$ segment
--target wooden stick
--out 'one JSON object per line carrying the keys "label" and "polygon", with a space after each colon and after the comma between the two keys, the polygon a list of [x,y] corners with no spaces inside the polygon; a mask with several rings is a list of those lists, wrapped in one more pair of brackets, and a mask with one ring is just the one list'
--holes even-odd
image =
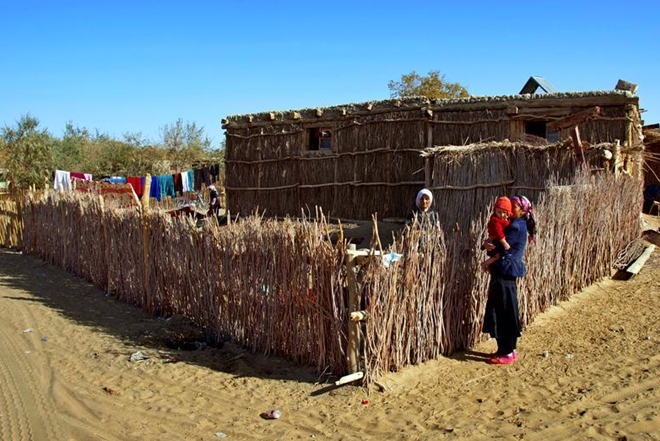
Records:
{"label": "wooden stick", "polygon": [[370,186],[383,186],[390,187],[423,185],[425,181],[407,181],[405,182],[395,182],[391,183],[385,182],[343,182],[337,183],[333,182],[320,184],[293,184],[284,186],[272,187],[225,187],[225,190],[236,191],[258,191],[256,190],[266,191],[281,190],[295,188],[299,188],[303,189],[328,187],[337,186],[345,186],[347,185],[355,187]]}
{"label": "wooden stick", "polygon": [[287,161],[313,161],[334,159],[345,156],[356,156],[374,154],[385,152],[402,153],[421,153],[423,149],[401,149],[379,148],[377,149],[365,150],[359,151],[338,153],[330,155],[331,154],[321,154],[317,156],[303,157],[305,156],[290,156],[279,158],[259,160],[225,160],[225,163],[230,164],[248,164],[271,163]]}
{"label": "wooden stick", "polygon": [[430,187],[431,190],[471,190],[479,188],[490,188],[502,186],[507,186],[514,183],[515,179],[503,182],[496,183],[482,184],[476,184],[464,187],[458,187],[450,185]]}

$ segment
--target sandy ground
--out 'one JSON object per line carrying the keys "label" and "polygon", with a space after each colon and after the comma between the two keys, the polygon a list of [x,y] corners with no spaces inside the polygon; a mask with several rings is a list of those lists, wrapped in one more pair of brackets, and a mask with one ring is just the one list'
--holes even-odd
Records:
{"label": "sandy ground", "polygon": [[[558,440],[569,439],[660,440],[660,252],[656,252],[638,276],[628,281],[605,280],[540,316],[519,341],[519,360],[511,366],[491,366],[484,363],[484,354],[494,349],[494,341],[485,342],[474,350],[414,367],[386,377],[387,392],[368,391],[354,386],[333,389],[320,382],[311,370],[297,367],[281,359],[250,354],[229,344],[223,348],[175,352],[163,344],[173,333],[172,324],[149,317],[140,310],[118,302],[83,281],[31,257],[1,249],[0,254],[0,440],[213,440],[220,431],[230,439],[347,439],[492,439]],[[274,421],[261,418],[259,414],[273,407],[282,410],[282,418]],[[129,362],[129,355],[140,349],[150,358],[142,362]],[[173,354],[182,357],[178,363],[166,363]]]}

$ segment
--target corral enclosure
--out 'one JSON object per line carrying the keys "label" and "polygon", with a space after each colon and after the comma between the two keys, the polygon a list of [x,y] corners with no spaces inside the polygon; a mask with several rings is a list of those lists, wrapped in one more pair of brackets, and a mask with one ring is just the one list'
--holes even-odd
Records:
{"label": "corral enclosure", "polygon": [[[269,216],[300,215],[301,210],[311,210],[318,206],[335,218],[368,219],[376,212],[379,218],[404,217],[408,214],[417,191],[426,184],[424,159],[420,155],[422,150],[437,146],[473,144],[483,141],[543,141],[557,142],[570,138],[568,131],[552,132],[547,124],[596,105],[602,110],[597,118],[579,126],[582,140],[589,144],[612,143],[618,140],[624,149],[638,144],[641,138],[638,98],[627,91],[594,92],[501,96],[432,101],[421,97],[310,109],[232,116],[223,121],[227,136],[226,167],[227,208],[233,213],[249,214],[257,209]],[[539,177],[533,186],[542,188],[545,178]]]}

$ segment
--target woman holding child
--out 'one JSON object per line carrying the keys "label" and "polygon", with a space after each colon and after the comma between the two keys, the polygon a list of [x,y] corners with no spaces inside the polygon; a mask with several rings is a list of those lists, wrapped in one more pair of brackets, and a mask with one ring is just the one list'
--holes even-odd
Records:
{"label": "woman holding child", "polygon": [[[490,272],[491,278],[489,286],[483,332],[488,333],[497,341],[498,350],[487,362],[493,364],[510,364],[517,358],[516,347],[521,328],[519,320],[516,278],[524,277],[526,270],[523,260],[528,236],[533,243],[536,227],[533,210],[529,200],[523,196],[515,196],[510,199],[506,198],[499,198],[495,207],[495,212],[489,223],[489,240],[483,245],[490,253],[491,258],[482,265],[484,269]],[[504,237],[498,236],[507,219],[509,223],[503,230]]]}

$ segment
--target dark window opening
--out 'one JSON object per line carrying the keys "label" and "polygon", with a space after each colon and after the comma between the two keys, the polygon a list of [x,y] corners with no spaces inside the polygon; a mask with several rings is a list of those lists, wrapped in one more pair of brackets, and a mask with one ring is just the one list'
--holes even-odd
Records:
{"label": "dark window opening", "polygon": [[329,128],[309,128],[309,151],[327,150],[332,148],[332,130]]}
{"label": "dark window opening", "polygon": [[551,130],[547,128],[547,121],[525,121],[525,133],[531,135],[546,139],[552,143],[561,141],[561,133],[556,131]]}
{"label": "dark window opening", "polygon": [[542,138],[546,138],[546,131],[547,121],[525,121],[525,133]]}

